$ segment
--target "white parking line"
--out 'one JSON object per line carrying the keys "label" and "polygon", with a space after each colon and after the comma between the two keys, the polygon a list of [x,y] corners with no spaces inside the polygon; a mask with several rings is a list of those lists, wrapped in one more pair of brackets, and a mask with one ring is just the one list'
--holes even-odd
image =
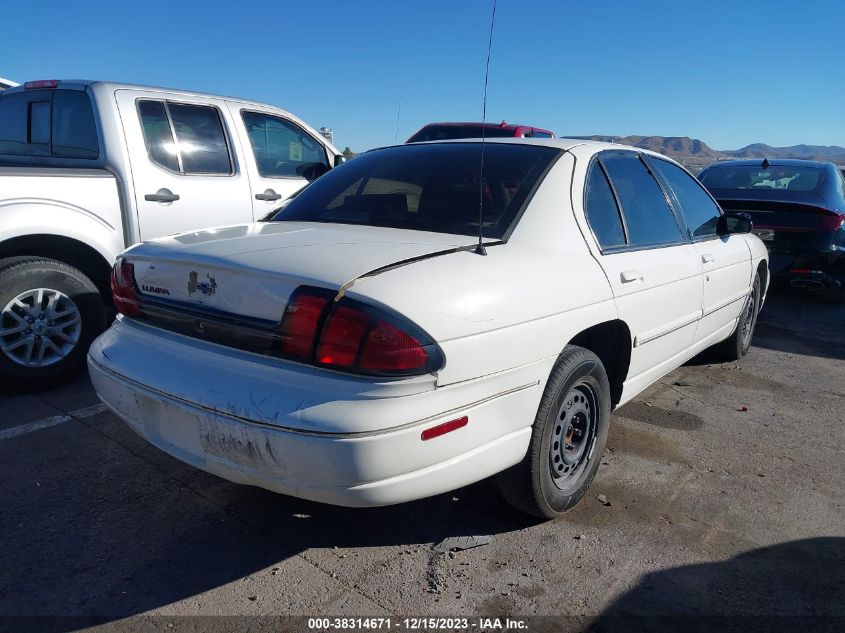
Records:
{"label": "white parking line", "polygon": [[4,440],[51,427],[76,419],[82,419],[93,416],[108,410],[104,404],[101,403],[73,411],[65,415],[53,416],[7,429],[0,430],[0,441]]}

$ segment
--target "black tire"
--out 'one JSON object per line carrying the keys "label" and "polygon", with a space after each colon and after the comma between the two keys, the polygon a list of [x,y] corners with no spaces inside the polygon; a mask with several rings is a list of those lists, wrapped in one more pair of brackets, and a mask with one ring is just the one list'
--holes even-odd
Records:
{"label": "black tire", "polygon": [[[583,498],[597,471],[606,443],[610,417],[610,387],[604,367],[598,357],[587,349],[571,345],[566,347],[557,360],[543,394],[534,422],[529,448],[523,461],[497,475],[496,482],[500,493],[509,504],[526,513],[546,519],[554,518],[570,510]],[[584,432],[580,437],[573,433],[579,429]],[[575,450],[569,452],[570,439]],[[565,428],[574,425],[576,429]]]}
{"label": "black tire", "polygon": [[837,266],[835,266],[831,272],[831,275],[839,282],[837,287],[832,288],[827,292],[825,297],[828,302],[837,304],[841,304],[845,303],[845,262],[839,262]]}
{"label": "black tire", "polygon": [[759,273],[756,273],[752,286],[752,291],[747,298],[739,317],[736,327],[731,336],[715,346],[715,350],[725,361],[736,361],[746,355],[750,347],[756,325],[760,307],[761,297],[761,282]]}
{"label": "black tire", "polygon": [[[79,375],[84,366],[87,350],[93,340],[105,329],[107,322],[107,309],[95,284],[81,271],[60,261],[34,257],[15,257],[0,260],[0,383],[20,392],[39,391],[68,381]],[[38,304],[38,289],[44,290],[41,305]],[[26,319],[32,326],[23,331]],[[31,345],[22,338],[33,338]],[[23,297],[22,305],[14,301]],[[78,316],[78,324],[72,323]]]}

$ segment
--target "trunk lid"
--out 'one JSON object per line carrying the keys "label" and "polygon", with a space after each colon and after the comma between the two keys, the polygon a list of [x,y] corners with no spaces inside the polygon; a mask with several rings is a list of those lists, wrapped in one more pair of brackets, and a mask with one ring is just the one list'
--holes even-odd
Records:
{"label": "trunk lid", "polygon": [[226,227],[172,236],[140,244],[126,252],[126,258],[134,264],[135,278],[141,295],[151,298],[182,303],[189,309],[218,312],[278,323],[292,290],[301,285],[313,285],[334,289],[372,270],[398,262],[473,243],[472,237],[376,227],[289,222],[273,222]]}

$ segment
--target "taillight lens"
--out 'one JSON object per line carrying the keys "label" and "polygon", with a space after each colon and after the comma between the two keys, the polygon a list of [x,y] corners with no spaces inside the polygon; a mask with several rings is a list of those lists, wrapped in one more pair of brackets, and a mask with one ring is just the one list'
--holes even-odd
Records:
{"label": "taillight lens", "polygon": [[111,288],[115,306],[117,311],[127,316],[134,317],[141,316],[138,300],[138,294],[135,282],[134,269],[134,265],[124,259],[119,259],[113,267],[111,279]]}
{"label": "taillight lens", "polygon": [[275,350],[281,356],[339,370],[369,375],[415,375],[432,372],[442,367],[442,352],[429,336],[401,317],[348,298],[335,302],[331,293],[322,288],[300,287],[292,295],[280,324],[280,340]]}
{"label": "taillight lens", "polygon": [[316,359],[319,364],[348,368],[354,367],[361,344],[370,325],[370,319],[369,315],[358,309],[347,305],[335,307],[329,316],[323,329],[317,349]]}
{"label": "taillight lens", "polygon": [[281,325],[281,337],[279,345],[280,351],[285,355],[303,360],[310,361],[313,354],[314,344],[318,327],[329,298],[324,296],[302,293],[297,293],[291,299],[285,311]]}
{"label": "taillight lens", "polygon": [[837,230],[845,224],[845,214],[841,214],[833,212],[826,212],[822,219],[821,226],[822,230]]}
{"label": "taillight lens", "polygon": [[379,320],[371,329],[366,339],[360,361],[360,368],[365,369],[377,369],[395,371],[402,371],[411,370],[425,365],[428,360],[428,355],[424,346],[414,337],[388,322]]}

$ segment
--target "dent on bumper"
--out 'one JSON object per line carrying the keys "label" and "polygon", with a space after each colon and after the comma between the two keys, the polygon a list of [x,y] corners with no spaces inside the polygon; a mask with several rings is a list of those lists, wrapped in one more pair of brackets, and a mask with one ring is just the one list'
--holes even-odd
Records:
{"label": "dent on bumper", "polygon": [[[237,483],[255,485],[284,494],[337,505],[356,506],[388,505],[438,494],[478,481],[521,461],[527,449],[531,426],[542,388],[539,381],[500,393],[486,400],[444,412],[441,417],[382,431],[359,434],[316,433],[280,428],[214,411],[141,385],[88,358],[91,379],[101,399],[138,434],[183,462]],[[420,438],[421,430],[459,416],[469,415],[469,425],[446,435],[424,442]],[[395,399],[391,399],[391,411],[395,410]]]}

